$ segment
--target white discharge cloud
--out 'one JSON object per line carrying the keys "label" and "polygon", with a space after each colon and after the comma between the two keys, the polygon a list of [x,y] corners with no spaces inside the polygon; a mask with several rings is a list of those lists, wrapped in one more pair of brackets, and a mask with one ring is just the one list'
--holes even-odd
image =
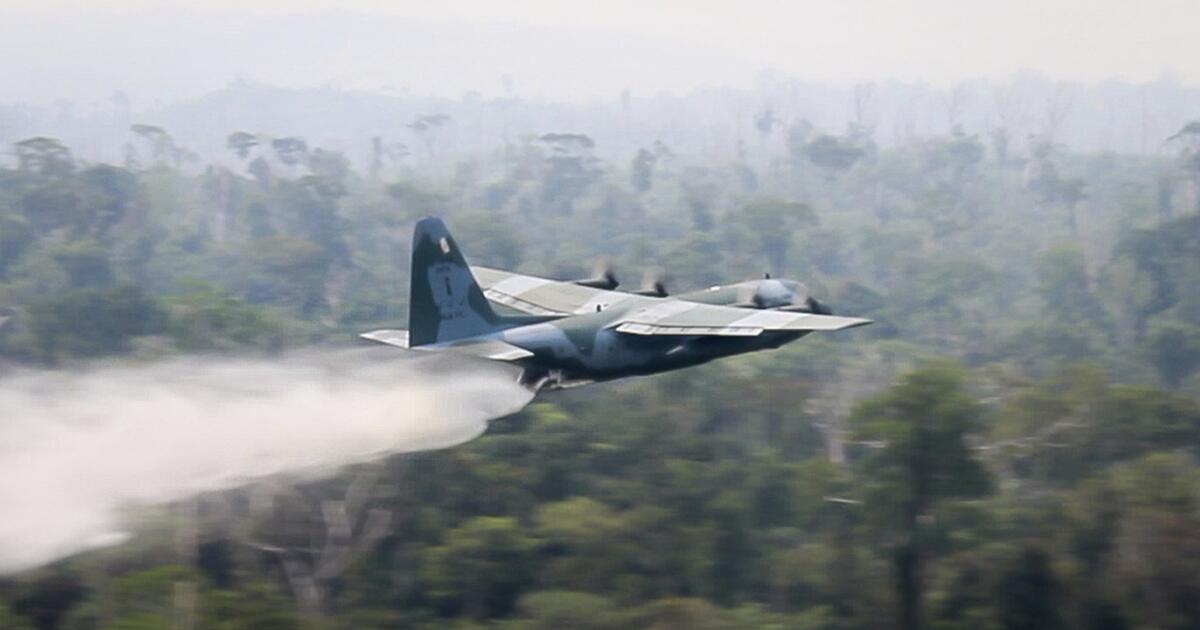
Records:
{"label": "white discharge cloud", "polygon": [[443,448],[469,441],[482,433],[490,419],[515,412],[527,404],[533,395],[515,382],[515,374],[502,366],[464,365],[449,371],[425,360],[401,359],[389,353],[386,360],[365,351],[265,360],[190,360],[151,365],[97,368],[81,373],[44,372],[19,374],[0,380],[0,574],[23,570],[90,548],[123,541],[119,513],[123,507],[175,501],[202,492],[231,488],[255,478],[284,473],[322,473],[389,454]]}

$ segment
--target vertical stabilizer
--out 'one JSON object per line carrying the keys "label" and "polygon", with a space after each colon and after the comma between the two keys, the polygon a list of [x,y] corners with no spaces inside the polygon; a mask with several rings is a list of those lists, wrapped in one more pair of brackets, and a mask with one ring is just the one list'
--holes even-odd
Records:
{"label": "vertical stabilizer", "polygon": [[471,272],[460,250],[441,219],[431,217],[420,220],[415,227],[412,251],[411,282],[409,309],[409,345],[412,347],[484,335],[499,329],[501,320],[492,309]]}

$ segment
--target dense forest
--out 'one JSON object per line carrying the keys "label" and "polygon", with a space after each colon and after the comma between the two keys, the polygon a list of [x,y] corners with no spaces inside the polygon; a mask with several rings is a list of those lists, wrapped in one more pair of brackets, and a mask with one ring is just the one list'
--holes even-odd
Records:
{"label": "dense forest", "polygon": [[700,368],[549,394],[463,447],[363,463],[324,481],[276,479],[147,510],[154,522],[127,542],[0,580],[0,627],[17,629],[518,628],[1197,628],[1200,620],[1200,122],[1187,124],[1149,153],[1080,152],[1044,131],[1024,138],[1001,127],[979,135],[949,121],[942,131],[884,144],[865,120],[830,129],[763,106],[732,126],[753,131],[713,154],[681,149],[653,136],[623,139],[634,147],[618,158],[579,129],[553,128],[509,137],[481,151],[447,148],[447,135],[471,122],[434,110],[410,118],[402,140],[363,137],[361,157],[293,135],[234,128],[222,132],[223,157],[190,150],[165,127],[133,120],[115,163],[82,159],[55,136],[21,138],[0,176],[0,372],[199,354],[279,357],[301,348],[350,346],[364,329],[404,326],[409,239],[414,221],[428,214],[444,217],[472,262],[561,279],[583,278],[603,258],[632,286],[649,270],[675,292],[772,273],[801,279],[839,314],[870,317],[874,325]]}

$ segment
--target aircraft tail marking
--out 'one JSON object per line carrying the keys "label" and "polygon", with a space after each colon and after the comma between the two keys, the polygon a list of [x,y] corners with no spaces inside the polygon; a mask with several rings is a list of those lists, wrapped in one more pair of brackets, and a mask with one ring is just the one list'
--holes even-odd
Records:
{"label": "aircraft tail marking", "polygon": [[493,310],[485,297],[457,245],[443,222],[439,218],[428,217],[418,222],[414,232],[412,255],[408,346],[412,347],[457,340],[487,334],[503,328],[503,320]]}

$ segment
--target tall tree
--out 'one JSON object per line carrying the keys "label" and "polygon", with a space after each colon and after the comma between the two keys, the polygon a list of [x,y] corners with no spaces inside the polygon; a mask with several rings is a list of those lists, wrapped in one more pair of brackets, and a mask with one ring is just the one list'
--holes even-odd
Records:
{"label": "tall tree", "polygon": [[281,163],[290,167],[297,165],[304,161],[308,155],[308,147],[306,142],[302,138],[294,137],[284,137],[272,139],[271,146]]}
{"label": "tall tree", "polygon": [[750,229],[758,239],[760,251],[764,253],[769,267],[768,272],[784,273],[787,265],[787,255],[791,245],[794,230],[802,226],[815,226],[818,222],[815,212],[806,204],[775,199],[765,199],[748,204],[736,215],[736,220]]}
{"label": "tall tree", "polygon": [[74,170],[74,162],[70,150],[60,141],[53,138],[39,136],[20,141],[15,144],[14,149],[18,162],[18,167],[21,171],[48,176],[59,176],[68,174]]}
{"label": "tall tree", "polygon": [[867,507],[892,551],[900,628],[904,630],[916,630],[922,627],[923,574],[928,548],[924,528],[937,520],[935,514],[940,503],[953,498],[980,496],[991,487],[987,472],[971,454],[967,445],[967,437],[979,428],[983,408],[967,390],[963,368],[947,363],[934,363],[908,374],[883,395],[865,402],[853,414],[852,421],[859,439],[871,441],[882,446],[857,462],[866,481]]}
{"label": "tall tree", "polygon": [[1200,119],[1186,124],[1175,134],[1166,140],[1179,146],[1179,165],[1186,177],[1192,181],[1195,209],[1200,211]]}
{"label": "tall tree", "polygon": [[814,138],[805,144],[803,148],[803,154],[816,165],[831,171],[845,171],[865,155],[865,151],[854,144],[849,140],[826,134],[822,134]]}
{"label": "tall tree", "polygon": [[653,172],[656,159],[655,155],[645,149],[640,149],[631,163],[631,182],[635,190],[639,193],[647,192],[653,186]]}
{"label": "tall tree", "polygon": [[237,131],[232,133],[227,137],[226,144],[227,148],[234,152],[240,160],[244,160],[248,158],[251,150],[260,144],[258,137],[248,132],[242,131]]}
{"label": "tall tree", "polygon": [[440,129],[450,124],[453,120],[448,114],[439,113],[430,115],[421,115],[406,126],[421,140],[426,149],[427,156],[431,161],[434,156],[438,133]]}
{"label": "tall tree", "polygon": [[145,140],[149,146],[151,155],[156,163],[170,162],[177,169],[182,158],[182,153],[171,137],[162,127],[146,124],[135,124],[130,127],[131,131]]}

